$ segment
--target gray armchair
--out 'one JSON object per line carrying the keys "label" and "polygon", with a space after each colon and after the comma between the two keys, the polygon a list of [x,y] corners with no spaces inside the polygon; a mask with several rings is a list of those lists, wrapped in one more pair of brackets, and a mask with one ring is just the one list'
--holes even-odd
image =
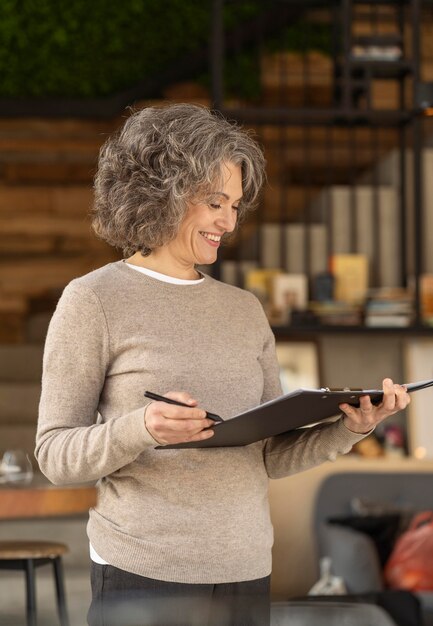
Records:
{"label": "gray armchair", "polygon": [[[385,587],[382,574],[382,569],[376,546],[372,538],[363,532],[351,528],[329,523],[330,518],[343,517],[353,515],[351,504],[355,497],[378,507],[383,506],[385,510],[399,510],[409,512],[433,509],[433,475],[429,472],[391,473],[387,472],[366,472],[340,473],[332,474],[325,479],[319,488],[315,504],[314,521],[319,557],[328,556],[332,559],[332,574],[342,577],[350,594],[359,594],[384,591]],[[433,626],[433,592],[416,593],[421,602],[424,626]]]}

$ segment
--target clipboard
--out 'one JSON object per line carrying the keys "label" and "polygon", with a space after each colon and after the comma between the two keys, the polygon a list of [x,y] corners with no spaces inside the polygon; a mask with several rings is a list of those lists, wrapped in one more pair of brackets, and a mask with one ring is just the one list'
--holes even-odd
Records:
{"label": "clipboard", "polygon": [[[213,426],[215,436],[202,441],[181,443],[156,447],[161,450],[168,449],[205,448],[243,446],[305,426],[316,423],[341,413],[339,407],[340,403],[348,403],[355,406],[359,406],[359,397],[369,395],[373,404],[380,404],[384,391],[375,389],[331,389],[327,388],[315,389],[300,388],[294,391],[262,404]],[[405,385],[408,392],[413,392],[433,386],[433,379],[412,383]]]}

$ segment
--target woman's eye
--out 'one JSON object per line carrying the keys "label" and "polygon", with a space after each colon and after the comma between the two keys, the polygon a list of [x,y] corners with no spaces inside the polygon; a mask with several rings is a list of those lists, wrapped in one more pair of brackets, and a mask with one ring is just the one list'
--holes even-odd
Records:
{"label": "woman's eye", "polygon": [[[217,210],[222,208],[222,205],[217,203],[209,203],[209,207],[213,209]],[[232,205],[232,207],[231,208],[236,211],[238,211],[240,207]]]}

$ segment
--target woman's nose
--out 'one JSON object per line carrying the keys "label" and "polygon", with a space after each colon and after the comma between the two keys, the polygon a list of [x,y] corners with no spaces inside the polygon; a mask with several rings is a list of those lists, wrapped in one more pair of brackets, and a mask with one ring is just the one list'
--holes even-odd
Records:
{"label": "woman's nose", "polygon": [[221,213],[218,215],[217,224],[220,228],[223,228],[227,232],[232,232],[236,226],[237,216],[237,211],[229,207],[223,209]]}

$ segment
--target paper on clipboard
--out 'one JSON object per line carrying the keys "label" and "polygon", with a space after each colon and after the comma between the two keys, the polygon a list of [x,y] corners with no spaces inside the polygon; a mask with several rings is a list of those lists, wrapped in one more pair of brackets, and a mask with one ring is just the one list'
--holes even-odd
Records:
{"label": "paper on clipboard", "polygon": [[[343,389],[335,390],[326,388],[316,389],[307,389],[301,388],[253,408],[221,423],[214,426],[214,436],[202,441],[190,442],[161,446],[157,449],[205,448],[243,446],[305,426],[312,424],[339,414],[339,405],[343,403],[358,405],[360,396],[369,395],[373,403],[380,403],[384,391],[376,389]],[[414,392],[428,387],[433,386],[433,379],[412,383],[405,385],[409,392]]]}

